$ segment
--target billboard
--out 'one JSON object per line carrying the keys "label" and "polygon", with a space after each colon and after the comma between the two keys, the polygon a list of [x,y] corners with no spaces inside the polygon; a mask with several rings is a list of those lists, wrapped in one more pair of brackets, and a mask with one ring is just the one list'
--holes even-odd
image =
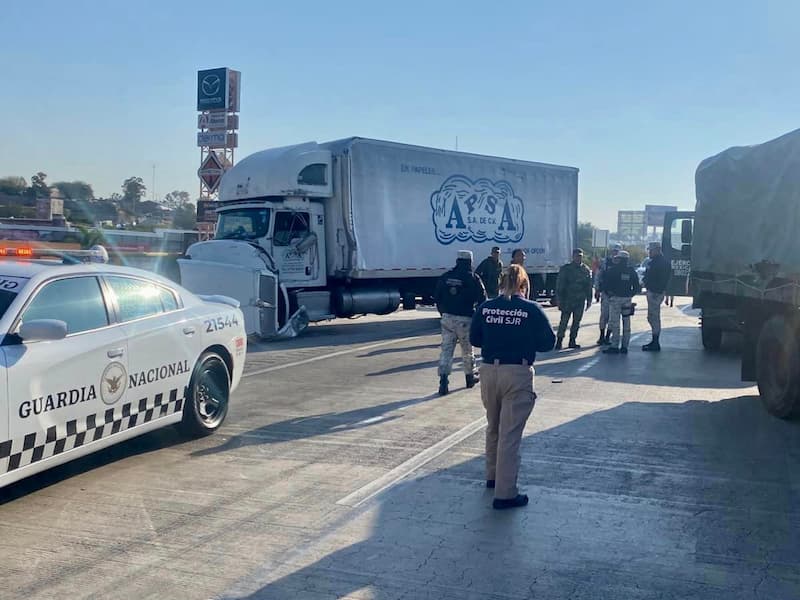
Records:
{"label": "billboard", "polygon": [[198,71],[197,96],[197,111],[220,110],[226,110],[228,106],[229,87],[228,78],[228,68],[217,68]]}
{"label": "billboard", "polygon": [[217,219],[216,209],[218,205],[218,202],[214,200],[197,200],[197,223],[215,223]]}
{"label": "billboard", "polygon": [[618,211],[618,218],[617,235],[623,238],[643,238],[646,234],[645,215],[645,211],[640,211],[627,210],[623,211]]}
{"label": "billboard", "polygon": [[197,111],[221,111],[238,112],[239,106],[241,73],[228,68],[217,68],[198,71],[197,90]]}
{"label": "billboard", "polygon": [[645,205],[645,222],[647,227],[663,227],[665,214],[669,212],[673,212],[677,211],[677,206],[663,205],[649,205]]}

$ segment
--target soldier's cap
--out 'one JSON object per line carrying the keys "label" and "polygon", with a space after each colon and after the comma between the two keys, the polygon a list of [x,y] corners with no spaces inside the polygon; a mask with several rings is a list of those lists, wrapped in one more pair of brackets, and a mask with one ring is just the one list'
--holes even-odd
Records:
{"label": "soldier's cap", "polygon": [[473,255],[471,251],[467,250],[459,250],[457,254],[457,258],[459,259],[472,261],[473,257]]}
{"label": "soldier's cap", "polygon": [[631,257],[630,256],[629,252],[622,250],[618,253],[617,258],[624,259],[628,259]]}
{"label": "soldier's cap", "polygon": [[622,250],[622,245],[618,243],[616,243],[611,246],[611,250],[615,250],[620,251]]}
{"label": "soldier's cap", "polygon": [[583,255],[584,253],[584,251],[580,248],[574,248],[572,252],[573,255]]}
{"label": "soldier's cap", "polygon": [[496,246],[494,246],[491,248],[491,252],[493,253],[496,252],[500,252],[500,247]]}
{"label": "soldier's cap", "polygon": [[662,249],[661,248],[661,243],[656,241],[657,242],[651,242],[649,245],[649,249],[658,250]]}

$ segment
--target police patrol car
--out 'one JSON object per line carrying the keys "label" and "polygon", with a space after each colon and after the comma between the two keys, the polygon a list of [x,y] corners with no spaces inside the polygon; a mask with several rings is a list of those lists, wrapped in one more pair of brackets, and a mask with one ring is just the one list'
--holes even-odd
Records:
{"label": "police patrol car", "polygon": [[64,254],[26,248],[0,249],[0,387],[0,486],[157,428],[177,423],[194,436],[216,431],[227,415],[229,395],[241,379],[246,351],[244,320],[237,301],[223,296],[196,296],[167,279],[141,270],[104,264],[108,256],[102,247]]}

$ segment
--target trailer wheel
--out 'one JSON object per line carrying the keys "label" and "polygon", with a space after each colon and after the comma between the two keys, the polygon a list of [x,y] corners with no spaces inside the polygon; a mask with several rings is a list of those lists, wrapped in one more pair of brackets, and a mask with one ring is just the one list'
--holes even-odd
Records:
{"label": "trailer wheel", "polygon": [[758,338],[756,356],[757,383],[762,403],[768,412],[777,417],[785,419],[797,415],[800,410],[800,347],[797,336],[797,330],[793,322],[782,316],[773,316],[763,325]]}
{"label": "trailer wheel", "polygon": [[709,325],[705,318],[701,318],[701,334],[703,347],[709,351],[716,351],[721,349],[723,332],[720,328]]}
{"label": "trailer wheel", "polygon": [[409,292],[403,294],[402,298],[403,310],[416,310],[416,294]]}

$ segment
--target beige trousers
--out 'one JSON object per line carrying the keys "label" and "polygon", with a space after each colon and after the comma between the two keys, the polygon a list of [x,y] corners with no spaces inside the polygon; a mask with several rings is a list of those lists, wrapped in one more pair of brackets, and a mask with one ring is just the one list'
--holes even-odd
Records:
{"label": "beige trousers", "polygon": [[517,480],[520,463],[519,449],[525,424],[533,409],[536,397],[533,383],[534,371],[532,366],[483,364],[480,369],[481,395],[487,418],[486,443],[486,480],[495,480],[495,498],[500,499],[514,498],[518,495]]}

